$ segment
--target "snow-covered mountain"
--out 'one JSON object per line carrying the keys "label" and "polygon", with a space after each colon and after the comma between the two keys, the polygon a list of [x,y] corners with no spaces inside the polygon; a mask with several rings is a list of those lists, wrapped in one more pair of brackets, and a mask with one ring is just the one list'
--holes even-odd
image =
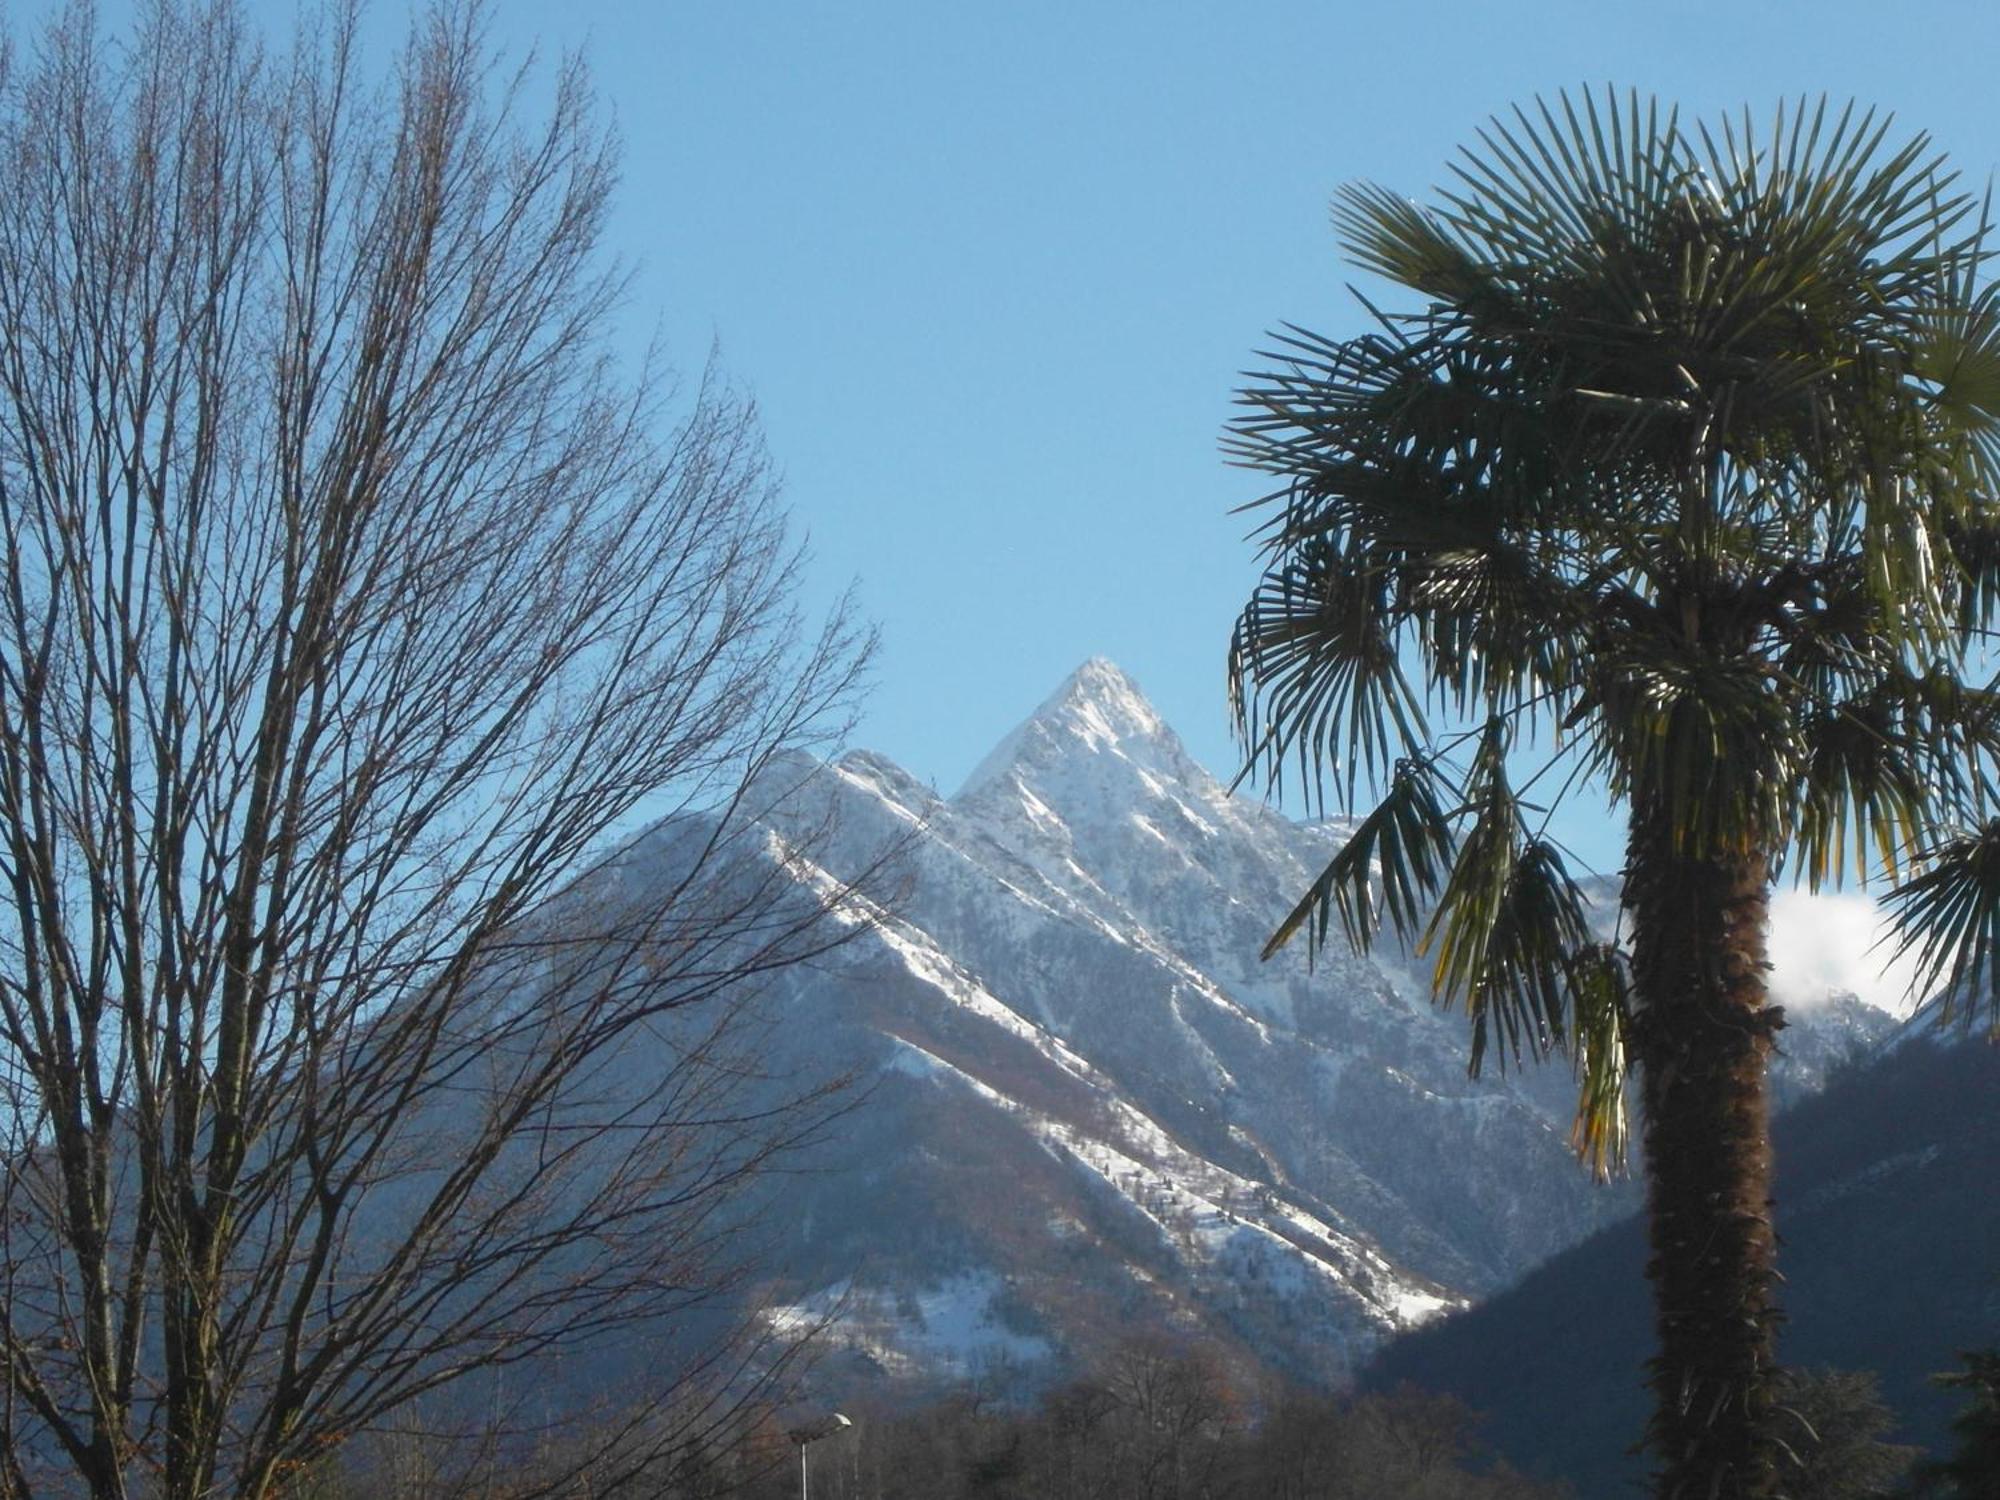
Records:
{"label": "snow-covered mountain", "polygon": [[[807,882],[842,882],[897,844],[904,894],[832,964],[787,976],[780,996],[797,1065],[847,1071],[868,1084],[819,1173],[782,1184],[776,1264],[793,1319],[835,1317],[834,1339],[862,1364],[894,1373],[962,1374],[979,1362],[1042,1366],[1150,1326],[1196,1331],[1251,1362],[1338,1381],[1386,1337],[1497,1289],[1636,1204],[1630,1186],[1594,1187],[1566,1146],[1573,1086],[1562,1064],[1467,1077],[1465,1019],[1433,1009],[1424,982],[1392,951],[1364,959],[1334,945],[1309,970],[1302,950],[1259,962],[1261,943],[1333,849],[1337,827],[1301,823],[1227,789],[1193,760],[1129,678],[1107,660],[1082,666],[948,798],[867,752],[779,771],[799,783],[778,826]],[[1889,1027],[1887,1017],[1861,1006],[1828,1017],[1865,1042]]]}

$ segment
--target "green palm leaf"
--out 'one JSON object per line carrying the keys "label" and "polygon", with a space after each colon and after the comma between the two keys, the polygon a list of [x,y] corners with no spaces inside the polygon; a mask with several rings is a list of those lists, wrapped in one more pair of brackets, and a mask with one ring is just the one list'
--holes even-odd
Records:
{"label": "green palm leaf", "polygon": [[1628,1158],[1628,1116],[1625,1085],[1630,1066],[1625,1041],[1629,1018],[1630,977],[1625,957],[1614,944],[1591,944],[1573,956],[1569,966],[1572,1035],[1570,1049],[1578,1084],[1578,1102],[1571,1137],[1572,1147],[1600,1181],[1625,1172]]}
{"label": "green palm leaf", "polygon": [[1358,953],[1368,951],[1385,914],[1399,937],[1407,941],[1417,934],[1424,910],[1437,895],[1450,850],[1449,823],[1439,803],[1437,773],[1428,763],[1409,759],[1397,764],[1386,797],[1351,831],[1338,852],[1267,941],[1260,956],[1267,960],[1304,929],[1313,956],[1324,946],[1332,915],[1337,912],[1349,943]]}
{"label": "green palm leaf", "polygon": [[1506,777],[1507,739],[1497,722],[1485,733],[1469,780],[1468,803],[1474,821],[1459,845],[1446,884],[1424,934],[1419,951],[1434,954],[1433,992],[1442,1003],[1463,1006],[1472,1022],[1471,1072],[1479,1072],[1492,1038],[1499,1037],[1506,1060],[1518,1060],[1524,1053],[1538,1058],[1560,1042],[1566,1032],[1571,960],[1589,941],[1585,902],[1552,845],[1528,835],[1521,805]]}
{"label": "green palm leaf", "polygon": [[1984,1011],[1989,1027],[2000,1036],[2000,970],[1996,970],[1994,955],[2000,952],[2000,818],[1978,829],[1958,834],[1927,851],[1921,873],[1889,892],[1886,903],[1894,926],[1894,958],[1914,961],[1914,994],[1931,995],[1943,1021]]}

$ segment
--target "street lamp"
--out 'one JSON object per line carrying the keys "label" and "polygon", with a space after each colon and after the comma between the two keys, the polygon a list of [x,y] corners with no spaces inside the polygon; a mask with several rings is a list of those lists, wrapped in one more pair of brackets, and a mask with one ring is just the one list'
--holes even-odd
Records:
{"label": "street lamp", "polygon": [[807,1449],[812,1443],[831,1436],[854,1425],[848,1417],[837,1411],[792,1429],[786,1434],[800,1449],[801,1500],[808,1500]]}

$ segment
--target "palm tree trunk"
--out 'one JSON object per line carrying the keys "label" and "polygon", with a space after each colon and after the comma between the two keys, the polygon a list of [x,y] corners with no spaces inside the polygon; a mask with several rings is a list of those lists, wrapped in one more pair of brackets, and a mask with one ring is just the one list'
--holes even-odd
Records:
{"label": "palm tree trunk", "polygon": [[1659,1500],[1767,1500],[1776,1493],[1778,1448],[1773,1433],[1775,1235],[1771,1215],[1771,1156],[1765,1070],[1783,1014],[1765,1002],[1769,862],[1761,850],[1726,858],[1694,859],[1678,853],[1672,821],[1641,809],[1632,818],[1624,898],[1633,919],[1634,1053],[1640,1066],[1644,1149],[1651,1222],[1651,1259],[1659,1348],[1649,1368],[1657,1403],[1647,1441],[1656,1457]]}

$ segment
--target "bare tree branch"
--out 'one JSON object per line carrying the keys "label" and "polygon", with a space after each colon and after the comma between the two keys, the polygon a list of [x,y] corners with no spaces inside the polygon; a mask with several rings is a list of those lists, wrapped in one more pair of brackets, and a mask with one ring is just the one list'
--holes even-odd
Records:
{"label": "bare tree branch", "polygon": [[[816,628],[796,613],[798,570],[750,404],[713,372],[679,392],[652,366],[626,373],[606,342],[625,288],[598,250],[616,163],[579,67],[558,68],[545,118],[526,118],[519,78],[494,75],[477,6],[443,2],[416,22],[388,89],[361,76],[353,9],[315,12],[288,56],[266,54],[236,4],[161,2],[119,48],[80,5],[0,66],[0,868],[10,896],[0,954],[0,1493],[259,1495],[345,1439],[488,1373],[708,1308],[726,1288],[740,1188],[821,1126],[836,1102],[818,1081],[768,1076],[759,983],[852,932],[851,890],[806,893],[763,823],[797,763],[843,731],[870,643],[843,606]],[[724,1370],[761,1368],[726,1336],[687,1364],[726,1403]],[[646,840],[577,876],[608,835],[641,812],[665,819]]]}

